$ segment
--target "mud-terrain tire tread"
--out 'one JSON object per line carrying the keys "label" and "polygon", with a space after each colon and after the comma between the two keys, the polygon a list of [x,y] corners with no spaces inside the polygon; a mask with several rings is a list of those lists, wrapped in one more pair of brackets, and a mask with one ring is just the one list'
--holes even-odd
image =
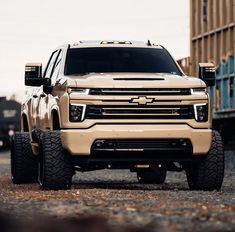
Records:
{"label": "mud-terrain tire tread", "polygon": [[39,182],[42,188],[46,190],[59,190],[70,189],[71,187],[73,171],[70,158],[68,153],[64,150],[61,143],[60,132],[58,131],[47,131],[42,133],[40,141],[40,165],[42,165],[42,168],[39,168],[41,173],[39,175]]}
{"label": "mud-terrain tire tread", "polygon": [[163,184],[165,182],[166,176],[167,171],[165,169],[157,168],[150,168],[152,169],[148,170],[137,171],[137,179],[139,183],[144,184]]}
{"label": "mud-terrain tire tread", "polygon": [[38,174],[38,165],[37,158],[34,154],[33,156],[32,148],[30,142],[29,132],[16,132],[14,136],[13,137],[11,147],[11,168],[12,180],[14,184],[33,183],[37,182]]}
{"label": "mud-terrain tire tread", "polygon": [[186,171],[187,178],[190,189],[195,190],[202,190],[207,191],[220,190],[221,187],[223,182],[224,172],[224,153],[222,141],[220,134],[216,131],[212,131],[212,142],[211,147],[206,157],[202,160],[197,163],[191,165]]}

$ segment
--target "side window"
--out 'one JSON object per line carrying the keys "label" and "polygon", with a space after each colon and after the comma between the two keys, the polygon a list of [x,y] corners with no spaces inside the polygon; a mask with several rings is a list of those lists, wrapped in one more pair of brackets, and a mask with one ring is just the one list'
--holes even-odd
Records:
{"label": "side window", "polygon": [[63,53],[60,49],[58,56],[58,58],[56,60],[53,71],[52,75],[51,80],[52,85],[54,85],[56,82],[60,69],[61,62]]}
{"label": "side window", "polygon": [[51,75],[55,61],[57,57],[58,53],[58,51],[54,51],[56,52],[53,52],[50,58],[47,66],[45,76],[43,77],[50,78],[51,76]]}

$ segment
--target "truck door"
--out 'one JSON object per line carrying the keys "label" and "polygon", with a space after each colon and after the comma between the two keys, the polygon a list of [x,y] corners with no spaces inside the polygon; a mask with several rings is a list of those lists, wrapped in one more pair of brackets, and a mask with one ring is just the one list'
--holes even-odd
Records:
{"label": "truck door", "polygon": [[[56,104],[56,100],[51,94],[47,94],[42,90],[40,97],[39,106],[40,104],[39,111],[39,116],[40,128],[44,129],[48,129],[51,127],[50,122],[51,122],[50,117],[50,110],[52,105],[55,104]],[[45,74],[45,77],[50,78],[51,78],[51,89],[55,85],[56,79],[58,75],[60,66],[60,64],[62,57],[62,50],[58,50],[55,54],[55,58],[51,64],[51,70]]]}
{"label": "truck door", "polygon": [[[32,105],[32,112],[34,112],[34,128],[46,129],[45,128],[47,127],[44,127],[45,122],[41,120],[47,116],[45,114],[47,113],[46,106],[44,103],[46,101],[42,101],[46,96],[46,95],[43,90],[43,86],[42,85],[34,95],[34,99]],[[54,65],[58,55],[59,50],[55,50],[51,55],[45,70],[43,78],[44,77],[50,78],[51,74],[53,70]]]}

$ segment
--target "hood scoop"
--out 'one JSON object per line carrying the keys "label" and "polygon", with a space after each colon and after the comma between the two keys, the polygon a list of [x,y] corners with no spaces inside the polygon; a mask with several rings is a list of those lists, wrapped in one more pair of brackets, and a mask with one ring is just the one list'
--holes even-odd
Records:
{"label": "hood scoop", "polygon": [[113,78],[113,80],[128,81],[157,81],[164,80],[164,78]]}

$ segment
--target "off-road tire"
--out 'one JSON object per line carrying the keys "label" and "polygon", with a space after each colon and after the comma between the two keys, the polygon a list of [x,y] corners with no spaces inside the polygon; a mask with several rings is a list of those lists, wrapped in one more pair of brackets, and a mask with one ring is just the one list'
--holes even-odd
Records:
{"label": "off-road tire", "polygon": [[16,132],[12,139],[11,148],[11,172],[12,180],[14,184],[33,183],[37,182],[38,176],[38,166],[37,157],[33,154],[30,142],[29,133],[27,132]]}
{"label": "off-road tire", "polygon": [[139,183],[144,184],[161,184],[165,182],[166,176],[167,171],[165,169],[159,168],[150,168],[146,170],[141,170],[137,171],[137,179]]}
{"label": "off-road tire", "polygon": [[39,162],[39,182],[42,188],[46,190],[59,190],[70,189],[71,187],[73,171],[69,154],[64,150],[61,143],[60,132],[58,131],[47,131],[41,133],[39,147],[40,152],[39,157],[40,155]]}
{"label": "off-road tire", "polygon": [[212,142],[211,147],[207,155],[201,160],[193,163],[186,169],[186,173],[189,187],[192,190],[202,190],[207,191],[220,190],[221,187],[223,182],[224,172],[224,153],[222,141],[220,134],[216,131],[212,131]]}

